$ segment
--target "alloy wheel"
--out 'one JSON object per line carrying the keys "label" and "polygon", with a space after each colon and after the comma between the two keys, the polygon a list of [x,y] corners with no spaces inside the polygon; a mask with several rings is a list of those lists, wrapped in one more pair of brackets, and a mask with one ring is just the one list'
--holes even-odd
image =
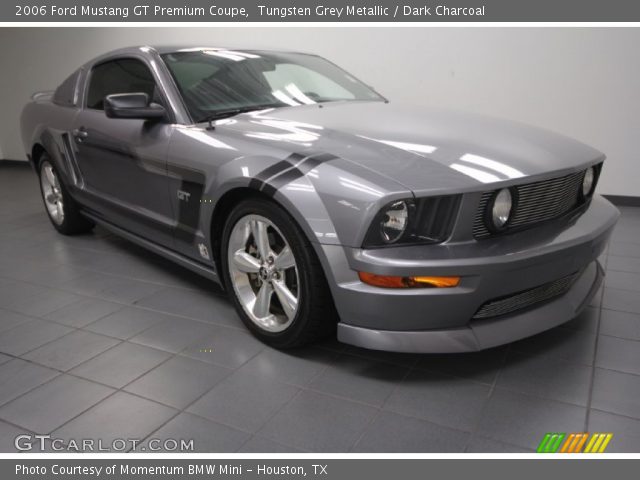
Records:
{"label": "alloy wheel", "polygon": [[295,259],[288,242],[278,228],[268,219],[262,216],[252,214],[240,218],[231,231],[228,247],[228,267],[233,288],[245,312],[254,323],[263,330],[274,333],[280,332],[289,327],[295,318],[300,302],[300,290],[298,270]]}
{"label": "alloy wheel", "polygon": [[61,225],[64,221],[64,201],[60,184],[52,165],[48,161],[44,161],[41,167],[40,181],[45,205],[50,216],[57,225]]}

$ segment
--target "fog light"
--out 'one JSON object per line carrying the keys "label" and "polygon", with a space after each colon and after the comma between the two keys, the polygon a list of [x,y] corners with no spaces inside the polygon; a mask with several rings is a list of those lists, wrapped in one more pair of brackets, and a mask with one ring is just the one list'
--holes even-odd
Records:
{"label": "fog light", "polygon": [[370,285],[385,288],[449,288],[458,286],[461,277],[455,276],[407,276],[409,277],[380,275],[364,272],[358,272],[359,277],[362,282]]}
{"label": "fog light", "polygon": [[589,196],[592,192],[594,186],[595,174],[594,168],[590,166],[590,168],[586,170],[583,180],[582,185],[582,194],[585,198]]}
{"label": "fog light", "polygon": [[512,206],[512,196],[510,190],[505,188],[497,192],[493,200],[491,211],[491,220],[494,228],[498,230],[503,229],[511,216]]}

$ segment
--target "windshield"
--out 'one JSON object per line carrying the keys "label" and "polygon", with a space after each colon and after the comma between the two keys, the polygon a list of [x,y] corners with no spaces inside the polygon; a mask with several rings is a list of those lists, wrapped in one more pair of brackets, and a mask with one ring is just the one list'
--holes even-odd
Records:
{"label": "windshield", "polygon": [[235,113],[256,109],[290,106],[336,101],[384,100],[381,96],[346,72],[326,60],[314,55],[290,53],[253,51],[203,50],[166,53],[162,57],[172,75],[192,117],[198,123],[226,112]]}

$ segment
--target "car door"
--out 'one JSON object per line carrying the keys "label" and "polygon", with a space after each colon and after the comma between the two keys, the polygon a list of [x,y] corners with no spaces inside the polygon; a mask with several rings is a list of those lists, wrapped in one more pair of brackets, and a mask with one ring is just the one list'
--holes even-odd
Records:
{"label": "car door", "polygon": [[153,74],[142,58],[112,58],[94,66],[89,74],[85,94],[84,108],[76,116],[73,131],[77,161],[83,183],[83,202],[98,215],[121,228],[165,246],[172,246],[172,206],[169,199],[166,166],[167,145],[173,129],[168,121],[114,118],[108,118],[104,111],[104,99],[108,94],[145,92],[155,103],[166,104]]}

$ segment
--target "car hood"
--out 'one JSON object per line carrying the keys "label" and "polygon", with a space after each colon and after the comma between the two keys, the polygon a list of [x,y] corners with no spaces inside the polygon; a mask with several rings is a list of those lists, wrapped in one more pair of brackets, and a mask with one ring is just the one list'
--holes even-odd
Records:
{"label": "car hood", "polygon": [[278,146],[292,152],[325,152],[335,155],[392,179],[416,193],[432,193],[440,191],[459,192],[473,190],[485,184],[497,185],[521,182],[523,177],[548,177],[557,172],[573,171],[602,160],[604,156],[601,152],[570,138],[542,129],[515,122],[460,112],[403,106],[380,102],[333,102],[324,104],[281,108],[236,116],[223,124],[255,141],[263,141],[271,147]]}

